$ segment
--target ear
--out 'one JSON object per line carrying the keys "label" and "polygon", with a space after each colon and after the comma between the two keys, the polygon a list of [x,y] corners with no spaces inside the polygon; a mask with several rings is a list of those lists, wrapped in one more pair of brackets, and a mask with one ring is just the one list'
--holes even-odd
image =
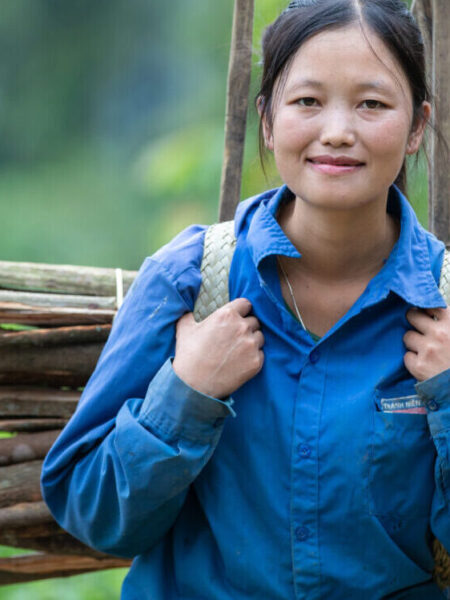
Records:
{"label": "ear", "polygon": [[430,120],[432,111],[430,102],[423,102],[421,114],[416,120],[412,129],[409,135],[408,141],[406,149],[406,154],[411,155],[415,154],[419,149],[422,142],[425,130],[427,124]]}
{"label": "ear", "polygon": [[265,145],[268,150],[273,151],[273,137],[271,129],[267,121],[267,115],[263,112],[264,106],[264,98],[261,96],[259,96],[256,103],[259,116],[260,117],[263,131],[264,141]]}

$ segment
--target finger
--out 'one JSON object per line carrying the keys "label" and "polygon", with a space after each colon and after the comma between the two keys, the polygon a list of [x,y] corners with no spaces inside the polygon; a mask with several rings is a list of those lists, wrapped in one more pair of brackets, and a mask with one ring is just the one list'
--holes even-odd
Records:
{"label": "finger", "polygon": [[433,326],[433,318],[428,314],[421,310],[415,308],[408,311],[406,315],[407,319],[412,326],[421,333],[425,334],[430,331]]}
{"label": "finger", "polygon": [[419,351],[420,345],[423,342],[424,336],[416,331],[410,330],[404,335],[403,340],[405,345],[408,350],[416,353]]}
{"label": "finger", "polygon": [[447,309],[439,308],[434,308],[430,309],[425,309],[424,312],[430,316],[433,320],[438,321],[445,319],[448,315]]}
{"label": "finger", "polygon": [[248,299],[244,298],[236,298],[227,305],[236,310],[240,315],[244,317],[248,315],[252,309],[252,304]]}
{"label": "finger", "polygon": [[247,316],[249,317],[245,317],[245,321],[251,332],[255,332],[259,330],[260,329],[260,325],[259,321],[256,317],[252,316]]}
{"label": "finger", "polygon": [[264,345],[265,341],[263,333],[259,330],[257,330],[254,335],[255,338],[259,349],[261,349]]}
{"label": "finger", "polygon": [[417,363],[418,357],[416,353],[412,352],[407,352],[404,356],[404,363],[407,370],[417,379],[418,379],[417,374],[418,376],[417,369]]}
{"label": "finger", "polygon": [[177,321],[176,328],[177,334],[181,333],[180,332],[188,329],[191,328],[197,324],[195,320],[194,316],[192,312],[188,312],[190,313],[186,313]]}
{"label": "finger", "polygon": [[265,357],[263,352],[264,351],[260,350],[259,355],[261,367],[262,369],[262,365],[263,367]]}

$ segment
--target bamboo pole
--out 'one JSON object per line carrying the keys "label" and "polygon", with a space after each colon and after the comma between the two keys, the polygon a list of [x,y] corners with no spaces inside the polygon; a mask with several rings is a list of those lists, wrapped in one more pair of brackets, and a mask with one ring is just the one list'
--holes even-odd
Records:
{"label": "bamboo pole", "polygon": [[[433,54],[432,87],[434,99],[434,122],[439,128],[448,145],[450,142],[450,15],[448,0],[432,0],[432,46]],[[449,155],[444,144],[435,133],[432,137],[430,180],[429,228],[448,246],[450,242],[450,180]]]}
{"label": "bamboo pole", "polygon": [[252,41],[254,0],[235,0],[231,46],[228,75],[224,157],[222,173],[219,209],[219,220],[224,221],[233,218],[240,196],[243,157],[244,151],[245,133],[251,72]]}

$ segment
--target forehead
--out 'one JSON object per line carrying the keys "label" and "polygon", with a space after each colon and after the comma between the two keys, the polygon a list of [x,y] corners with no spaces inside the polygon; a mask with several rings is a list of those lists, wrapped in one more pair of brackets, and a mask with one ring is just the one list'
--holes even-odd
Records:
{"label": "forehead", "polygon": [[396,58],[382,40],[365,26],[363,30],[360,24],[353,24],[345,27],[323,31],[313,36],[304,43],[294,55],[283,77],[286,87],[291,86],[297,79],[320,82],[323,86],[328,82],[359,83],[372,81],[384,86],[388,86],[399,91],[409,91],[409,82],[404,72]]}

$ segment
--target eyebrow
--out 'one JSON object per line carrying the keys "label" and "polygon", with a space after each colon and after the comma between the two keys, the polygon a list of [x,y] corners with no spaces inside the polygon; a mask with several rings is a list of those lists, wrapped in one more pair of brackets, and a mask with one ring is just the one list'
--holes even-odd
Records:
{"label": "eyebrow", "polygon": [[[371,90],[375,90],[388,93],[391,91],[388,85],[383,82],[379,80],[374,80],[358,83],[356,86],[357,89],[361,91]],[[326,86],[320,81],[312,79],[301,79],[296,81],[286,89],[290,92],[294,91],[298,88],[307,87],[322,89]]]}

